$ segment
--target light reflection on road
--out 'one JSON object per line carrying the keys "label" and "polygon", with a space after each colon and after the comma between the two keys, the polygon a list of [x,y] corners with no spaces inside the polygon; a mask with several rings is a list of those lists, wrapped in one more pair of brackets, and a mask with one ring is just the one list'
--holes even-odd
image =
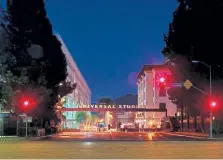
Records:
{"label": "light reflection on road", "polygon": [[146,135],[148,135],[148,140],[151,140],[152,141],[154,136],[156,135],[152,132],[150,132]]}
{"label": "light reflection on road", "polygon": [[93,142],[84,142],[83,145],[85,146],[89,146],[93,145]]}

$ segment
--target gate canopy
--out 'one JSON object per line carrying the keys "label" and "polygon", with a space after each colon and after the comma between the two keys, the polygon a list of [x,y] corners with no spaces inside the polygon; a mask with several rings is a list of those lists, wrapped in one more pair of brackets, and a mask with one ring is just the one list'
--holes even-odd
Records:
{"label": "gate canopy", "polygon": [[157,109],[145,106],[129,105],[81,105],[74,108],[62,108],[62,111],[82,111],[99,112],[107,111],[116,112],[167,112],[167,109]]}

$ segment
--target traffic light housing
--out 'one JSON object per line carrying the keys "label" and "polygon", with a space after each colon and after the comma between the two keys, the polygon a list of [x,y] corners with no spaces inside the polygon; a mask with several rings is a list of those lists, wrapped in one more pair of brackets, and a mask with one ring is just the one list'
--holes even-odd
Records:
{"label": "traffic light housing", "polygon": [[167,73],[163,72],[165,73],[161,73],[158,75],[157,76],[155,81],[156,81],[157,86],[161,87],[165,87],[169,85],[170,84],[172,80],[171,79],[171,75]]}

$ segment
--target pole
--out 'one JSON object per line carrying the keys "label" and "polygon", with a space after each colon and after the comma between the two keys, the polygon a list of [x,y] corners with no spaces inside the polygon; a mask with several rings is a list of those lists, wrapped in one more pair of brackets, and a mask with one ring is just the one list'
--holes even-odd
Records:
{"label": "pole", "polygon": [[[210,138],[212,138],[213,137],[212,132],[213,128],[212,125],[213,120],[212,117],[213,117],[212,112],[212,108],[210,108]],[[210,72],[210,100],[212,96],[212,69],[211,65],[209,66]]]}
{"label": "pole", "polygon": [[2,116],[2,112],[1,108],[2,108],[0,104],[0,125],[1,129],[0,127],[1,131],[0,135],[1,134],[0,136],[3,136],[3,126],[2,128],[3,124]]}
{"label": "pole", "polygon": [[16,131],[16,135],[19,136],[19,117],[17,115],[17,124]]}
{"label": "pole", "polygon": [[4,136],[4,118],[2,112],[2,107],[3,109],[2,104],[0,104],[0,120],[1,134],[0,132],[1,135],[0,136]]}
{"label": "pole", "polygon": [[28,116],[26,114],[26,137],[28,137]]}

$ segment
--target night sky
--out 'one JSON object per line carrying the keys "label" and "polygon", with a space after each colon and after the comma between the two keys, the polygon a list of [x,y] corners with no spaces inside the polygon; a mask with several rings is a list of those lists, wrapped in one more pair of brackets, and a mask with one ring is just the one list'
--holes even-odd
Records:
{"label": "night sky", "polygon": [[144,64],[158,64],[163,62],[163,58],[161,51],[164,45],[163,38],[163,33],[168,31],[168,24],[172,19],[172,15],[177,5],[177,0],[45,0],[48,15],[55,31],[61,35],[84,77],[92,93],[92,102],[94,102],[101,97],[106,97],[117,98],[128,93],[137,93],[136,79],[136,75]]}

